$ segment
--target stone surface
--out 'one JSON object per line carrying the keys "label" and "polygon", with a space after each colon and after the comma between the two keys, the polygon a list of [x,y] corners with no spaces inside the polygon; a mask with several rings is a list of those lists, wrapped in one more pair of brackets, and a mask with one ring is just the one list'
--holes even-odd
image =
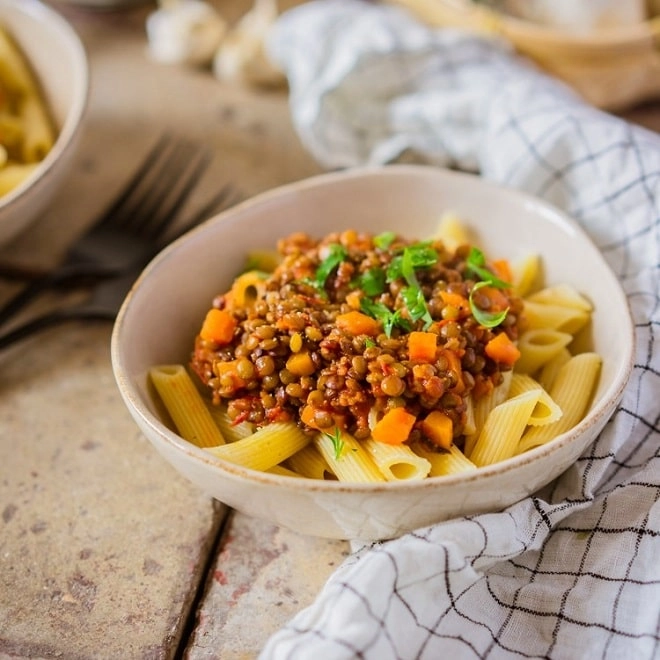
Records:
{"label": "stone surface", "polygon": [[348,554],[348,543],[326,539],[318,539],[300,535],[238,513],[232,513],[213,566],[208,573],[204,597],[197,612],[194,632],[189,641],[186,651],[188,660],[242,660],[256,656],[268,638],[302,609],[310,604],[331,573]]}

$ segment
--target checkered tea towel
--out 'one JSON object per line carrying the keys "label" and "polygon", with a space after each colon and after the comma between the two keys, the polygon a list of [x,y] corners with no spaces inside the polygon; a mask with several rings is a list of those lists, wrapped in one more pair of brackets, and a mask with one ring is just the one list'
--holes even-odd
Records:
{"label": "checkered tea towel", "polygon": [[617,274],[628,296],[637,335],[634,373],[616,413],[596,441],[570,469],[543,491],[498,513],[455,519],[413,532],[398,539],[358,547],[329,580],[315,601],[268,640],[260,659],[334,659],[593,658],[643,660],[660,656],[660,136],[585,105],[572,91],[536,70],[500,42],[422,25],[398,7],[351,0],[320,0],[299,6],[280,17],[269,45],[270,56],[288,75],[292,117],[303,144],[328,169],[408,159],[478,172],[485,178],[532,193],[564,209],[581,223]]}

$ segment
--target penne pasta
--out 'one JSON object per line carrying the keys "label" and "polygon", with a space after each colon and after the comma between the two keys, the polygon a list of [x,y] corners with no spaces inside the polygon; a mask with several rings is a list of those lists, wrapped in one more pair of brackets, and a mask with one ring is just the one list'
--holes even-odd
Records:
{"label": "penne pasta", "polygon": [[539,384],[547,391],[550,391],[558,373],[562,366],[571,358],[571,354],[569,350],[565,348],[543,365],[537,375]]}
{"label": "penne pasta", "polygon": [[53,146],[55,139],[55,132],[46,103],[38,83],[29,65],[20,49],[6,30],[0,27],[0,82],[3,92],[0,108],[5,116],[4,124],[7,124],[7,114],[15,120],[13,128],[6,138],[4,132],[0,134],[0,138],[8,151],[11,161],[20,164],[37,163],[43,159]]}
{"label": "penne pasta", "polygon": [[415,453],[409,446],[404,444],[392,445],[376,441],[369,437],[361,443],[387,481],[394,481],[423,479],[428,475],[431,468],[429,461]]}
{"label": "penne pasta", "polygon": [[371,457],[362,444],[347,433],[341,433],[339,447],[329,434],[321,433],[314,437],[315,445],[339,481],[361,483],[384,482],[385,478],[373,461]]}
{"label": "penne pasta", "polygon": [[596,385],[602,361],[598,354],[590,352],[573,356],[560,370],[550,392],[553,399],[559,405],[563,412],[562,418],[551,424],[531,428],[522,436],[516,453],[521,453],[537,446],[544,444],[577,424],[585,415]]}
{"label": "penne pasta", "polygon": [[441,217],[436,234],[436,237],[444,243],[448,250],[453,251],[459,246],[471,243],[470,238],[466,229],[465,225],[456,213],[452,212],[447,212]]}
{"label": "penne pasta", "polygon": [[219,458],[256,470],[266,471],[281,463],[307,445],[310,441],[310,437],[294,424],[287,422],[278,422],[260,428],[254,434],[231,443],[209,448],[208,451]]}
{"label": "penne pasta", "polygon": [[477,466],[469,460],[461,450],[453,444],[450,446],[449,450],[433,452],[418,444],[415,447],[415,452],[428,461],[431,466],[428,476],[431,477],[462,473],[476,470]]}
{"label": "penne pasta", "polygon": [[180,435],[186,440],[199,447],[205,448],[223,444],[225,441],[218,427],[215,423],[204,400],[197,389],[192,379],[183,365],[174,364],[157,366],[150,369],[149,374],[151,380]]}
{"label": "penne pasta", "polygon": [[517,295],[525,297],[536,288],[541,278],[541,266],[540,257],[535,254],[531,254],[511,263],[511,269],[513,278],[512,285]]}
{"label": "penne pasta", "polygon": [[571,306],[534,302],[526,298],[524,305],[524,312],[530,329],[553,329],[573,335],[586,326],[590,319],[590,312]]}
{"label": "penne pasta", "polygon": [[304,477],[324,480],[336,478],[328,464],[315,445],[311,443],[287,459],[287,466],[293,471]]}
{"label": "penne pasta", "polygon": [[498,405],[504,402],[508,396],[510,384],[513,375],[510,371],[502,373],[503,379],[501,384],[494,388],[487,394],[474,401],[471,396],[472,403],[473,429],[471,433],[466,435],[463,450],[464,454],[469,457],[471,453],[491,411]]}
{"label": "penne pasta", "polygon": [[254,432],[254,426],[248,422],[241,422],[237,424],[230,418],[226,406],[222,405],[215,405],[207,401],[207,406],[214,421],[218,427],[222,435],[226,442],[234,442],[250,435]]}
{"label": "penne pasta", "polygon": [[281,465],[277,465],[265,471],[268,473],[275,474],[282,476],[293,477],[298,478],[302,478],[302,476],[294,471],[289,469]]}
{"label": "penne pasta", "polygon": [[521,354],[514,367],[514,371],[520,373],[533,374],[545,364],[559,354],[574,339],[571,334],[552,329],[540,328],[525,331],[521,336],[518,342],[518,348]]}
{"label": "penne pasta", "polygon": [[565,307],[570,307],[590,313],[593,308],[590,302],[583,295],[570,285],[566,284],[560,284],[546,287],[525,297],[527,301],[541,304],[558,305]]}
{"label": "penne pasta", "polygon": [[[541,393],[538,401],[527,423],[532,426],[539,426],[557,421],[562,416],[562,410],[550,396],[546,390],[541,387]],[[514,397],[524,392],[538,389],[541,385],[531,377],[525,374],[514,374],[511,382],[511,386],[509,392],[509,397]]]}
{"label": "penne pasta", "polygon": [[469,458],[477,466],[489,465],[512,457],[516,452],[521,437],[540,396],[541,388],[524,392],[513,398],[507,400],[493,409],[489,415]]}

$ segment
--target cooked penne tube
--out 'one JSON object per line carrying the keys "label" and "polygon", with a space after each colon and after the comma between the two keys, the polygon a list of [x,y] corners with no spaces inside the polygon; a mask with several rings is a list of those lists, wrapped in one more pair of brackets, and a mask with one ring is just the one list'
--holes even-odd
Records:
{"label": "cooked penne tube", "polygon": [[339,445],[329,434],[321,433],[315,436],[314,443],[339,481],[346,482],[357,482],[361,483],[384,482],[385,478],[361,443],[346,432],[340,434]]}
{"label": "cooked penne tube", "polygon": [[[527,423],[532,426],[544,425],[556,421],[561,417],[562,413],[561,409],[545,389],[541,388],[541,393],[538,401]],[[540,384],[530,376],[525,374],[514,374],[511,382],[511,386],[509,392],[509,397],[514,397],[521,393],[539,388]]]}
{"label": "cooked penne tube", "polygon": [[473,429],[471,433],[466,435],[463,450],[464,454],[469,457],[484,426],[487,418],[493,408],[502,403],[507,399],[513,373],[509,371],[502,374],[503,378],[502,383],[493,389],[487,394],[474,401],[472,400]]}
{"label": "cooked penne tube", "polygon": [[450,251],[454,251],[461,245],[471,243],[470,238],[464,223],[455,212],[448,211],[441,217],[436,234],[436,238],[440,239]]}
{"label": "cooked penne tube", "polygon": [[589,300],[585,297],[572,286],[568,284],[559,284],[550,287],[546,287],[525,297],[527,301],[543,304],[560,305],[564,307],[572,307],[587,312],[591,312],[593,307]]}
{"label": "cooked penne tube", "polygon": [[538,373],[538,383],[549,393],[558,373],[562,366],[571,358],[571,354],[569,350],[565,348],[543,365]]}
{"label": "cooked penne tube", "polygon": [[301,449],[310,442],[310,437],[294,424],[289,422],[277,422],[260,428],[253,434],[239,440],[216,447],[207,448],[209,452],[220,458],[255,470],[266,471],[281,463]]}
{"label": "cooked penne tube", "polygon": [[214,421],[205,402],[184,366],[179,364],[154,366],[149,372],[151,380],[180,435],[186,440],[202,448],[222,445],[225,441],[218,427]]}
{"label": "cooked penne tube", "polygon": [[414,446],[414,451],[429,462],[431,466],[428,477],[442,476],[472,471],[477,469],[477,466],[469,460],[461,450],[453,444],[450,446],[449,450],[435,452],[427,449],[421,443]]}
{"label": "cooked penne tube", "polygon": [[227,409],[226,405],[217,405],[207,402],[207,406],[226,443],[227,442],[234,442],[250,435],[254,432],[254,426],[248,422],[241,422],[237,424],[230,418]]}
{"label": "cooked penne tube", "polygon": [[275,474],[282,476],[292,477],[299,478],[303,478],[303,475],[299,474],[294,471],[289,469],[281,465],[277,465],[265,471],[268,473]]}
{"label": "cooked penne tube", "polygon": [[334,479],[335,476],[328,464],[315,445],[311,443],[287,459],[287,465],[290,469],[304,477],[324,480],[325,479]]}
{"label": "cooked penne tube", "polygon": [[49,114],[38,84],[28,64],[18,46],[6,31],[0,27],[0,77],[5,91],[15,102],[15,112],[23,123],[23,139],[18,148],[18,160],[27,163],[40,161],[50,151],[55,139],[55,134]]}
{"label": "cooked penne tube", "polygon": [[256,299],[260,291],[264,290],[264,272],[253,270],[245,273],[236,278],[230,292],[231,298],[231,304],[241,307],[249,307]]}
{"label": "cooked penne tube", "polygon": [[0,169],[0,195],[4,195],[17,187],[25,181],[34,171],[38,165],[37,163],[22,164],[18,163],[9,163]]}
{"label": "cooked penne tube", "polygon": [[362,444],[386,480],[393,481],[422,479],[427,476],[431,468],[429,461],[415,453],[409,446],[404,444],[392,445],[376,441],[368,437]]}
{"label": "cooked penne tube", "polygon": [[521,354],[514,367],[514,371],[521,373],[533,374],[545,364],[566,348],[573,338],[571,334],[551,329],[540,328],[525,331],[521,336],[518,342],[518,348]]}
{"label": "cooked penne tube", "polygon": [[539,281],[541,276],[541,268],[540,257],[536,254],[531,254],[511,263],[511,269],[513,277],[512,286],[518,296],[526,296],[537,287]]}
{"label": "cooked penne tube", "polygon": [[527,299],[524,303],[524,312],[530,329],[553,329],[568,333],[573,335],[586,326],[590,319],[590,312],[580,309],[576,307],[553,304],[534,302]]}
{"label": "cooked penne tube", "polygon": [[521,453],[537,446],[544,444],[577,424],[585,415],[596,385],[602,361],[599,355],[591,352],[574,355],[560,370],[550,393],[554,401],[559,405],[563,412],[562,418],[551,424],[529,428],[522,437],[516,453]]}
{"label": "cooked penne tube", "polygon": [[540,396],[541,388],[534,390],[526,391],[513,398],[507,400],[493,409],[489,415],[469,458],[477,466],[489,465],[512,457],[516,452],[521,437]]}

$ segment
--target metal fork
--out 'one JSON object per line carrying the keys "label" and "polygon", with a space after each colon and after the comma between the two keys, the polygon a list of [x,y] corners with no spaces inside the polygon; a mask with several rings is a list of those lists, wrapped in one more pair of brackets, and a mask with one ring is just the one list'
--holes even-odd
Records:
{"label": "metal fork", "polygon": [[[0,325],[6,322],[44,291],[66,285],[84,282],[89,283],[97,279],[116,275],[129,270],[138,264],[145,265],[167,242],[162,238],[176,218],[210,161],[212,155],[207,151],[200,151],[196,145],[164,136],[155,145],[116,199],[94,224],[70,247],[63,262],[53,270],[31,281],[16,295],[0,308]],[[225,187],[207,203],[199,213],[178,230],[177,237],[223,204],[227,204],[233,192],[230,187]]]}
{"label": "metal fork", "polygon": [[133,268],[120,275],[99,280],[94,286],[90,298],[85,302],[55,309],[40,315],[11,330],[0,335],[0,350],[18,342],[43,330],[74,320],[114,320],[125,298],[140,272],[141,268]]}

